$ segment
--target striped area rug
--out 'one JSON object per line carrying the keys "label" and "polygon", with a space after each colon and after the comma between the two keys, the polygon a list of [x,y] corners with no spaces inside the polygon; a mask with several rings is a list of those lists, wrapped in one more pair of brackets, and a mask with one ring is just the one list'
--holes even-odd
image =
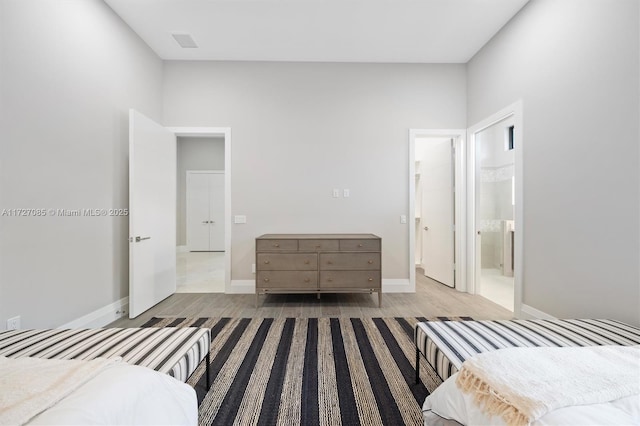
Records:
{"label": "striped area rug", "polygon": [[415,324],[424,318],[153,318],[142,327],[209,327],[212,333],[211,356],[211,389],[205,393],[204,363],[198,367],[188,382],[197,390],[199,402],[199,424],[204,425],[230,425],[234,424],[267,425],[417,425],[423,424],[421,406],[426,396],[441,382],[437,375],[425,362],[421,363],[421,383],[415,385],[413,332]]}

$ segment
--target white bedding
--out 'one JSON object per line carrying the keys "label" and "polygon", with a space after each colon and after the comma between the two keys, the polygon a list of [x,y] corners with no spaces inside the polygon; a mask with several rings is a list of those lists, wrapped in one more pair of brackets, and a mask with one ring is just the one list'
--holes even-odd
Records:
{"label": "white bedding", "polygon": [[[532,426],[561,425],[603,425],[640,425],[640,395],[636,394],[628,397],[605,403],[567,407],[554,410],[532,423]],[[468,426],[477,425],[506,425],[500,416],[487,417],[473,401],[473,397],[460,391],[456,384],[457,373],[439,386],[433,393],[426,398],[423,407],[425,415],[425,425],[432,426],[440,423],[434,414],[446,419],[451,419]]]}
{"label": "white bedding", "polygon": [[103,371],[52,407],[31,420],[28,424],[32,425],[59,424],[71,425],[124,424],[149,425],[169,424],[174,425],[197,425],[198,417],[197,398],[193,388],[165,374],[143,367],[124,364],[118,364]]}

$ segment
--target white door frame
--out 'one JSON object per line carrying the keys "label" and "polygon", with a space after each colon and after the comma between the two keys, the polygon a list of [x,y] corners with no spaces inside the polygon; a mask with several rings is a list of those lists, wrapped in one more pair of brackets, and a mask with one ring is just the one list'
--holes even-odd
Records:
{"label": "white door frame", "polygon": [[225,293],[231,293],[231,233],[232,229],[231,225],[232,221],[231,214],[232,210],[231,205],[231,127],[166,127],[178,137],[224,137],[225,173],[225,264]]}
{"label": "white door frame", "polygon": [[450,137],[454,139],[455,153],[455,199],[455,256],[454,261],[456,266],[455,273],[455,288],[459,291],[467,291],[466,252],[466,230],[467,222],[465,217],[467,211],[466,186],[467,182],[466,175],[466,129],[409,129],[409,278],[412,291],[415,291],[416,278],[415,273],[415,244],[416,240],[415,227],[415,138]]}
{"label": "white door frame", "polygon": [[514,125],[514,138],[516,142],[514,148],[515,168],[514,172],[515,180],[515,211],[514,216],[515,222],[514,243],[514,317],[521,317],[523,278],[523,249],[524,245],[523,218],[524,207],[523,186],[523,110],[522,101],[520,100],[495,113],[469,128],[467,137],[469,141],[468,148],[467,176],[468,180],[467,185],[467,212],[468,224],[467,245],[468,271],[467,278],[469,293],[475,294],[477,287],[477,244],[476,203],[476,134],[509,117],[513,117]]}

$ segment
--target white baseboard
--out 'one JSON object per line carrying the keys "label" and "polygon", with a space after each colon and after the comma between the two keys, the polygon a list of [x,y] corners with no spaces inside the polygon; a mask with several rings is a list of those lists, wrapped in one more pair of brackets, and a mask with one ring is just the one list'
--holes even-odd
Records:
{"label": "white baseboard", "polygon": [[230,290],[225,293],[229,294],[255,294],[255,280],[231,280]]}
{"label": "white baseboard", "polygon": [[415,286],[411,284],[410,279],[382,279],[382,293],[415,293]]}
{"label": "white baseboard", "polygon": [[62,325],[58,328],[70,329],[83,328],[98,328],[103,327],[116,320],[124,316],[128,313],[129,305],[129,298],[128,296],[81,317]]}
{"label": "white baseboard", "polygon": [[556,319],[555,317],[537,309],[525,304],[521,304],[521,318],[526,319]]}
{"label": "white baseboard", "polygon": [[182,246],[176,246],[176,252],[179,253],[184,253],[188,252],[188,246],[184,245],[180,245]]}

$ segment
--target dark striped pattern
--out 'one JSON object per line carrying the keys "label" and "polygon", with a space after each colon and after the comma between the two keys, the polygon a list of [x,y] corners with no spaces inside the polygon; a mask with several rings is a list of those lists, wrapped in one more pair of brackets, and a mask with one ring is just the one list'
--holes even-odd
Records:
{"label": "dark striped pattern", "polygon": [[[415,385],[412,363],[415,352],[411,331],[419,319],[413,318],[258,318],[251,319],[211,318],[201,325],[217,329],[212,338],[211,389],[205,394],[202,386],[196,386],[200,402],[200,424],[317,425],[385,425],[422,424],[421,406],[430,389],[434,389],[440,382],[435,373],[425,366],[421,372],[424,382]],[[153,326],[190,326],[194,319],[183,319],[178,324],[175,318],[153,319]],[[202,365],[188,382],[195,386],[202,378],[203,370]]]}
{"label": "dark striped pattern", "polygon": [[479,353],[510,347],[588,346],[609,345],[640,345],[640,329],[623,323],[611,320],[583,319],[556,319],[554,320],[507,320],[485,321],[433,321],[421,322],[416,325],[414,338],[416,347],[425,357],[444,381],[456,372],[465,360]]}
{"label": "dark striped pattern", "polygon": [[12,358],[28,357],[88,360],[100,357],[108,358],[121,357],[127,363],[148,367],[167,374],[185,382],[205,357],[210,348],[210,330],[206,328],[157,328],[63,329],[33,330],[15,330],[0,332],[0,355]]}

